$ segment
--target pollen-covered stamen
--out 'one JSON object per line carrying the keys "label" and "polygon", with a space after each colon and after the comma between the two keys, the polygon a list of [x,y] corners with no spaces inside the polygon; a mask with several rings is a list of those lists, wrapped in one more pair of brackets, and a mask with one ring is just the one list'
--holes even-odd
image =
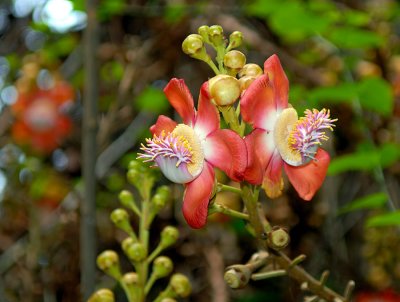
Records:
{"label": "pollen-covered stamen", "polygon": [[303,161],[307,162],[313,159],[318,148],[322,143],[322,141],[328,140],[328,136],[326,136],[325,129],[333,131],[334,123],[338,119],[330,119],[330,110],[323,109],[319,112],[317,109],[309,110],[305,110],[305,116],[299,119],[292,129],[288,139],[289,144],[292,149],[300,153]]}

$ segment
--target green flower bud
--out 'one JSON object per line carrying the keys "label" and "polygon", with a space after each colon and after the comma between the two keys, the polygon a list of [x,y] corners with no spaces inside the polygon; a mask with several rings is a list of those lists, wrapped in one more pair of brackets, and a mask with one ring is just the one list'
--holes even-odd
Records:
{"label": "green flower bud", "polygon": [[141,170],[142,168],[142,164],[137,160],[131,160],[128,165],[128,170]]}
{"label": "green flower bud", "polygon": [[185,54],[192,56],[202,52],[202,51],[204,47],[203,37],[197,34],[190,34],[190,35],[186,37],[182,44],[182,49]]}
{"label": "green flower bud", "polygon": [[234,77],[227,75],[217,75],[209,80],[209,91],[213,101],[216,105],[223,106],[233,105],[239,97],[241,92],[240,87],[238,80]]}
{"label": "green flower bud", "polygon": [[118,195],[121,204],[126,207],[128,208],[132,207],[131,206],[134,202],[134,198],[131,192],[127,190],[123,190],[119,193],[119,197]]}
{"label": "green flower bud", "polygon": [[228,52],[227,52],[224,57],[224,65],[228,68],[232,70],[236,73],[240,71],[246,63],[246,59],[245,55],[241,52],[237,50],[232,50]]}
{"label": "green flower bud", "polygon": [[162,278],[168,276],[173,270],[173,264],[172,260],[168,257],[164,256],[160,256],[156,258],[153,263],[153,274],[155,274],[156,278]]}
{"label": "green flower bud", "polygon": [[100,289],[98,290],[90,296],[87,302],[114,302],[115,300],[114,295],[112,291],[108,289]]}
{"label": "green flower bud", "polygon": [[238,76],[241,77],[248,76],[252,76],[257,77],[263,74],[263,70],[262,69],[259,65],[252,63],[247,63],[249,64],[245,64],[241,70],[239,71]]}
{"label": "green flower bud", "polygon": [[177,302],[175,299],[171,298],[165,298],[160,301],[162,302]]}
{"label": "green flower bud", "polygon": [[112,221],[116,226],[129,234],[133,234],[133,230],[129,220],[129,216],[128,212],[124,209],[120,208],[116,208],[118,209],[113,210],[110,216],[110,217]]}
{"label": "green flower bud", "polygon": [[136,286],[138,283],[138,278],[137,273],[133,272],[131,272],[124,274],[122,277],[122,282],[128,286]]}
{"label": "green flower bud", "polygon": [[279,250],[284,248],[289,244],[290,240],[289,234],[288,233],[285,229],[281,228],[277,227],[279,228],[274,229],[268,233],[268,243],[270,247],[276,250]]}
{"label": "green flower bud", "polygon": [[130,184],[137,186],[139,181],[140,181],[141,177],[143,177],[139,171],[135,169],[129,169],[127,173],[127,178]]}
{"label": "green flower bud", "polygon": [[198,34],[202,37],[205,42],[210,43],[208,34],[209,30],[209,26],[205,25],[198,27]]}
{"label": "green flower bud", "polygon": [[174,244],[178,240],[179,236],[179,232],[177,228],[172,226],[167,226],[162,230],[161,235],[160,245],[164,248],[168,247]]}
{"label": "green flower bud", "polygon": [[156,194],[152,197],[151,202],[153,205],[155,210],[158,211],[164,208],[170,198],[171,192],[170,188],[167,186],[162,186],[158,188]]}
{"label": "green flower bud", "polygon": [[173,291],[180,297],[184,298],[189,296],[192,290],[191,285],[187,277],[182,274],[175,274],[171,277],[170,281],[170,285]]}
{"label": "green flower bud", "polygon": [[106,250],[101,253],[97,258],[97,266],[107,274],[111,276],[116,279],[118,279],[121,275],[119,265],[119,259],[118,255],[115,251],[111,250]]}
{"label": "green flower bud", "polygon": [[242,44],[243,40],[243,36],[242,32],[238,31],[234,31],[230,36],[229,39],[229,43],[228,48],[229,50],[235,48],[239,47]]}
{"label": "green flower bud", "polygon": [[241,268],[243,267],[245,269],[240,269],[230,268],[225,272],[224,277],[225,282],[227,283],[230,288],[236,289],[245,287],[248,283],[250,279],[251,275],[251,271],[248,269],[243,265],[239,265],[237,266]]}
{"label": "green flower bud", "polygon": [[139,242],[135,242],[132,238],[128,237],[122,243],[122,248],[123,250],[130,260],[137,262],[142,261],[147,256],[147,252],[144,246]]}
{"label": "green flower bud", "polygon": [[243,76],[237,81],[239,81],[241,93],[243,93],[250,85],[256,78],[257,77],[251,76]]}
{"label": "green flower bud", "polygon": [[224,44],[223,28],[219,25],[214,25],[208,28],[208,36],[211,43],[216,47],[217,47]]}

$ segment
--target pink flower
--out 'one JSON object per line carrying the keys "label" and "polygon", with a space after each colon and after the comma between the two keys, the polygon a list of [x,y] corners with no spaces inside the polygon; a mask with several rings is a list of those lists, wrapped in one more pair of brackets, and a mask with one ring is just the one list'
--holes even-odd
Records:
{"label": "pink flower", "polygon": [[245,92],[241,100],[241,111],[243,120],[252,125],[254,129],[245,139],[248,153],[248,166],[245,172],[245,180],[253,184],[261,184],[270,198],[278,197],[282,192],[283,186],[282,171],[283,167],[290,181],[303,200],[310,200],[323,183],[330,160],[329,154],[318,146],[327,138],[324,131],[328,129],[332,130],[334,120],[330,119],[329,110],[307,110],[304,117],[298,119],[297,112],[288,103],[288,97],[289,83],[277,56],[273,55],[264,62],[264,74],[256,79]]}
{"label": "pink flower", "polygon": [[198,103],[198,111],[195,110],[193,99],[183,80],[174,78],[169,82],[164,91],[170,103],[182,118],[184,122],[179,124],[162,114],[150,129],[154,138],[146,140],[147,146],[142,145],[143,153],[138,156],[146,161],[154,161],[168,179],[176,183],[181,183],[185,185],[185,191],[183,199],[183,214],[189,225],[194,228],[201,228],[206,224],[209,200],[212,198],[215,179],[213,166],[221,169],[233,180],[238,181],[242,179],[247,162],[246,146],[240,136],[233,131],[226,129],[219,129],[220,123],[219,114],[216,108],[211,102],[207,82],[202,85]]}

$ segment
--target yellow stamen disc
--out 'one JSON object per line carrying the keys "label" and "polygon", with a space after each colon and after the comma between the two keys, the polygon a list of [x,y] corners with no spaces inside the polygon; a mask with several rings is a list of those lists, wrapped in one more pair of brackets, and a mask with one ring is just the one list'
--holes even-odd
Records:
{"label": "yellow stamen disc", "polygon": [[293,128],[296,124],[298,120],[298,116],[296,110],[292,108],[287,108],[282,111],[277,120],[275,124],[273,132],[275,145],[279,152],[283,160],[290,165],[294,166],[298,166],[302,164],[302,158],[300,152],[291,148],[289,140],[290,134]]}
{"label": "yellow stamen disc", "polygon": [[193,176],[197,176],[202,171],[204,160],[204,152],[203,152],[200,140],[192,128],[184,124],[178,124],[173,131],[172,134],[181,140],[185,147],[190,151],[192,155],[191,162],[187,164],[187,169]]}

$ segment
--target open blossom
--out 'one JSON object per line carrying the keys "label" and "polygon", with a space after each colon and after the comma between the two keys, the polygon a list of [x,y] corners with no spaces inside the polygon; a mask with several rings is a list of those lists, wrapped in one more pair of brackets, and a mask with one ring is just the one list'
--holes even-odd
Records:
{"label": "open blossom", "polygon": [[164,91],[170,103],[182,118],[183,122],[179,124],[162,114],[150,129],[154,138],[146,140],[147,145],[142,145],[142,153],[137,157],[149,161],[153,161],[168,179],[176,183],[181,183],[185,185],[185,191],[183,199],[183,214],[190,227],[197,228],[202,227],[206,224],[209,200],[212,198],[215,179],[214,167],[221,169],[232,179],[237,181],[242,179],[247,162],[246,146],[240,136],[233,131],[226,129],[219,129],[220,120],[218,111],[212,103],[208,88],[208,82],[204,83],[201,89],[198,104],[198,111],[194,107],[194,102],[189,90],[182,79],[173,79],[169,82]]}
{"label": "open blossom", "polygon": [[326,130],[331,130],[336,119],[331,119],[329,110],[306,110],[305,116],[299,119],[296,111],[288,103],[288,97],[289,83],[277,56],[273,55],[264,62],[264,74],[256,79],[245,92],[241,100],[241,111],[243,120],[253,125],[254,130],[245,138],[248,154],[248,166],[245,172],[245,179],[249,182],[255,184],[261,184],[269,197],[274,198],[279,196],[283,190],[282,167],[284,169],[290,181],[303,200],[310,200],[323,183],[330,160],[329,154],[324,150],[320,148],[322,141],[327,140]]}

